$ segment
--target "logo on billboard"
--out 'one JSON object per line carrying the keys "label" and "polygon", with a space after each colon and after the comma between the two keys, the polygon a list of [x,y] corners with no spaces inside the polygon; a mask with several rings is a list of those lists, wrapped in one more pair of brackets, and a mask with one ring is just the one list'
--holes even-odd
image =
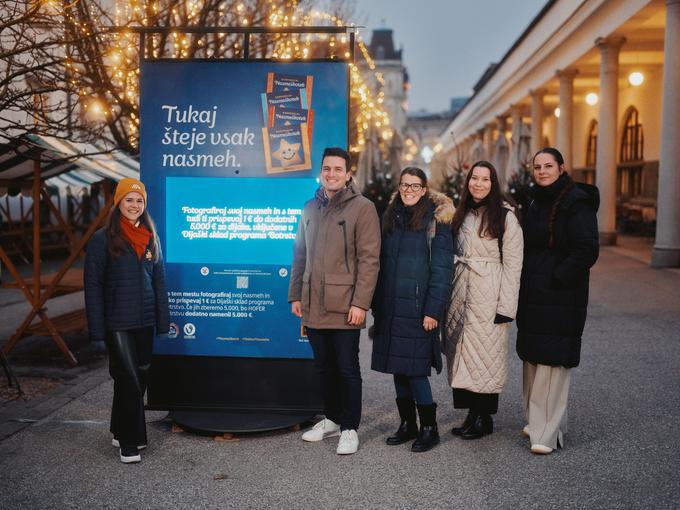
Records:
{"label": "logo on billboard", "polygon": [[179,334],[179,329],[176,323],[170,323],[169,328],[168,335],[167,333],[168,338],[172,339],[177,338]]}
{"label": "logo on billboard", "polygon": [[280,277],[285,278],[288,274],[288,270],[285,268],[280,268],[278,273]]}
{"label": "logo on billboard", "polygon": [[195,338],[196,328],[194,324],[192,323],[186,323],[183,328],[184,336],[185,339],[191,339]]}
{"label": "logo on billboard", "polygon": [[201,275],[206,276],[208,275],[210,271],[208,267],[204,266],[205,267],[201,267],[200,271]]}

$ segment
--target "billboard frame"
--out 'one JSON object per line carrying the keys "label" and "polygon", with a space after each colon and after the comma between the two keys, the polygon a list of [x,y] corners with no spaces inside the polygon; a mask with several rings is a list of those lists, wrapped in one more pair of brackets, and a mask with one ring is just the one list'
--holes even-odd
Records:
{"label": "billboard frame", "polygon": [[[177,423],[187,428],[215,432],[254,432],[293,426],[310,418],[323,411],[319,383],[304,387],[301,380],[315,381],[318,377],[313,365],[313,359],[260,358],[170,355],[155,355],[150,380],[147,410],[169,410],[171,418]],[[139,35],[139,69],[146,62],[267,62],[284,64],[291,63],[335,63],[354,64],[356,32],[360,27],[336,26],[246,27],[186,27],[116,27],[110,32],[119,33],[131,32]],[[282,382],[289,382],[292,374],[302,374],[302,378],[290,387],[291,394],[306,389],[309,394],[296,405],[278,405],[265,395],[266,385],[251,387],[240,405],[230,406],[210,403],[211,399],[197,404],[163,402],[166,392],[175,391],[174,395],[182,394],[183,386],[191,377],[184,378],[156,391],[152,391],[154,380],[154,364],[160,370],[177,371],[186,366],[214,376],[219,372],[234,373],[241,377],[256,367],[269,371],[279,372]],[[349,34],[349,58],[336,57],[303,59],[250,58],[250,37],[255,34]],[[243,34],[243,56],[236,58],[155,58],[147,56],[146,46],[147,36],[155,34]],[[350,69],[348,65],[347,74],[347,148],[350,135]],[[202,386],[208,395],[231,390],[224,382],[216,388],[210,387],[207,377]],[[253,405],[244,405],[244,401],[254,400]]]}

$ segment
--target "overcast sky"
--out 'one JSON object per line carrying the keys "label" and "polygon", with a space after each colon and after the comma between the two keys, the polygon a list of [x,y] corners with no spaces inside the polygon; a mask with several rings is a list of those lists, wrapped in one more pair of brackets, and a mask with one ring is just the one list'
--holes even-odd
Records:
{"label": "overcast sky", "polygon": [[472,88],[490,62],[498,62],[548,0],[356,0],[356,10],[358,22],[368,27],[362,30],[362,35],[367,45],[370,41],[372,30],[378,28],[389,28],[393,29],[396,48],[404,47],[403,58],[410,77],[409,110],[413,112],[423,109],[433,112],[448,110],[450,98],[471,95]]}

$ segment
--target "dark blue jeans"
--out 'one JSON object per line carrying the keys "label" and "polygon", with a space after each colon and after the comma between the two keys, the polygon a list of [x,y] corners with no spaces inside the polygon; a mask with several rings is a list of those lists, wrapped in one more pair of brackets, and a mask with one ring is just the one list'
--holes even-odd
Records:
{"label": "dark blue jeans", "polygon": [[337,330],[305,328],[314,354],[316,367],[321,380],[324,403],[324,411],[327,418],[340,425],[342,430],[358,429],[361,417],[362,393],[362,382],[359,363],[359,343],[360,329]]}
{"label": "dark blue jeans", "polygon": [[427,376],[410,376],[399,374],[394,374],[394,381],[397,398],[407,398],[415,400],[418,405],[429,405],[433,403],[433,399],[430,384]]}

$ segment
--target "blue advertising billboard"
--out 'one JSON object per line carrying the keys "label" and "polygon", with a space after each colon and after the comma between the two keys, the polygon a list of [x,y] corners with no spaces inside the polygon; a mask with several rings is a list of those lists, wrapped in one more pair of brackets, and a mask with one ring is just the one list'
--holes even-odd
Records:
{"label": "blue advertising billboard", "polygon": [[304,202],[314,197],[323,149],[329,146],[347,147],[348,64],[335,62],[275,63],[271,62],[183,61],[144,61],[141,71],[141,176],[149,194],[149,211],[156,222],[165,259],[171,318],[171,334],[155,339],[154,354],[161,355],[312,359],[312,353],[299,321],[290,312],[287,295],[294,237]]}

